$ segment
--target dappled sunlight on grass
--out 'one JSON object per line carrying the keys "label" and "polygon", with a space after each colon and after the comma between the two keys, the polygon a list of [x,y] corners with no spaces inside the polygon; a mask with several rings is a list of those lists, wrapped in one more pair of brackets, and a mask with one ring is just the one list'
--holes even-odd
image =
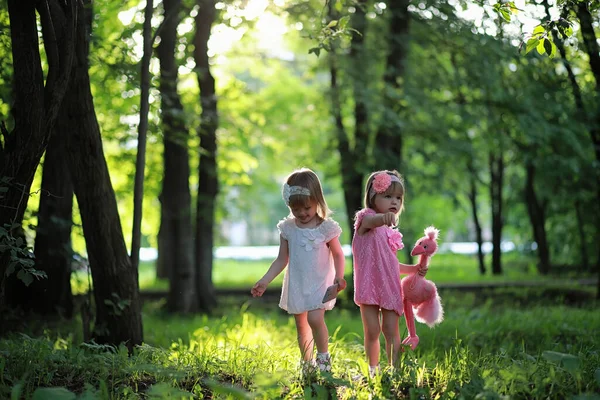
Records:
{"label": "dappled sunlight on grass", "polygon": [[[416,351],[405,350],[401,355],[401,363],[394,369],[385,368],[385,353],[382,347],[381,373],[372,378],[368,376],[362,341],[362,327],[357,309],[336,308],[326,314],[332,358],[332,374],[301,375],[293,317],[272,306],[247,302],[237,308],[225,299],[214,315],[169,315],[163,312],[164,301],[146,303],[143,310],[145,343],[130,358],[125,348],[112,349],[92,343],[78,344],[69,332],[78,329],[75,322],[60,335],[53,329],[46,329],[40,337],[20,336],[0,340],[0,399],[10,394],[18,383],[23,398],[28,398],[40,387],[63,387],[74,393],[86,393],[97,399],[166,398],[189,398],[192,394],[198,398],[251,398],[262,399],[285,398],[393,399],[412,398],[499,398],[503,396],[518,398],[569,398],[574,395],[600,392],[600,339],[591,333],[600,331],[600,316],[593,301],[581,308],[563,306],[561,297],[534,299],[545,294],[534,290],[501,290],[506,294],[482,299],[473,294],[463,295],[457,292],[443,297],[447,319],[433,329],[417,323],[417,333],[421,339]],[[400,319],[401,331],[405,337],[404,319]]]}

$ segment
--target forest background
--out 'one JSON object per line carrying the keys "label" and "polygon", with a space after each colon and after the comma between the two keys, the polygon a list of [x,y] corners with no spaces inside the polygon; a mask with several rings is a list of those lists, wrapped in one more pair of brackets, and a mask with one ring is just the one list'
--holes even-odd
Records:
{"label": "forest background", "polygon": [[[140,246],[158,248],[157,275],[168,280],[167,310],[174,312],[213,312],[219,301],[213,280],[215,247],[225,245],[276,245],[276,222],[289,213],[281,198],[281,182],[291,170],[305,165],[320,175],[328,202],[343,229],[342,244],[351,243],[353,213],[360,208],[365,176],[374,169],[399,169],[407,181],[406,210],[399,223],[408,247],[430,223],[442,230],[443,243],[472,242],[476,244],[469,274],[502,276],[512,265],[540,276],[594,278],[600,287],[598,232],[600,193],[598,162],[600,155],[600,69],[598,5],[596,1],[530,1],[493,3],[474,1],[231,1],[95,2],[47,1],[34,5],[2,0],[0,6],[0,118],[2,122],[0,262],[0,308],[4,319],[0,331],[13,330],[22,310],[65,317],[74,314],[72,268],[89,270],[93,289],[81,312],[86,338],[113,345],[126,341],[130,350],[143,340],[138,270]],[[505,242],[514,245],[509,258],[502,253]],[[492,243],[489,257],[484,256],[484,241]]]}

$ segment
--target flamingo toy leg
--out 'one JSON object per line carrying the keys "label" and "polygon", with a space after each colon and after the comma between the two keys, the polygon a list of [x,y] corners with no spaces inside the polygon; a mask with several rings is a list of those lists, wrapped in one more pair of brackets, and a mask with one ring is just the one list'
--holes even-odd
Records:
{"label": "flamingo toy leg", "polygon": [[415,350],[419,342],[419,338],[416,334],[415,321],[413,309],[412,305],[409,301],[405,300],[403,305],[405,318],[409,336],[403,340],[402,344],[409,345],[412,350]]}

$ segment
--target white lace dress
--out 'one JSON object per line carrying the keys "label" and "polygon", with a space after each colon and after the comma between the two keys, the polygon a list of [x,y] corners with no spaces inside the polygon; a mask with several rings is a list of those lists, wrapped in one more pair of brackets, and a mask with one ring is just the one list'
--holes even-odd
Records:
{"label": "white lace dress", "polygon": [[337,222],[328,218],[315,228],[298,228],[293,217],[288,217],[277,224],[278,231],[288,243],[289,255],[289,261],[284,277],[279,307],[291,314],[296,314],[322,308],[330,311],[335,305],[335,299],[326,303],[322,303],[322,299],[328,286],[332,285],[335,278],[335,269],[331,252],[327,244],[331,240],[341,234],[341,228]]}

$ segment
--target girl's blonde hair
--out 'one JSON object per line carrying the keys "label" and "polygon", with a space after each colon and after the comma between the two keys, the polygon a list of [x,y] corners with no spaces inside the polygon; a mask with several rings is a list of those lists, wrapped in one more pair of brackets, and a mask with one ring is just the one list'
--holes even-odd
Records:
{"label": "girl's blonde hair", "polygon": [[365,189],[364,206],[368,208],[374,209],[374,200],[375,196],[372,189],[375,176],[381,173],[386,173],[389,175],[397,177],[399,181],[393,180],[385,192],[381,193],[386,195],[399,191],[401,194],[401,203],[400,207],[399,214],[403,211],[404,207],[404,200],[405,190],[404,179],[398,171],[394,170],[380,170],[372,173],[367,180]]}
{"label": "girl's blonde hair", "polygon": [[298,194],[289,196],[289,204],[290,209],[296,207],[309,207],[313,201],[317,204],[317,215],[323,220],[330,216],[331,210],[329,209],[323,194],[321,183],[317,175],[311,170],[307,168],[301,168],[294,171],[287,177],[286,182],[290,186],[298,186],[306,188],[311,192],[309,196]]}

